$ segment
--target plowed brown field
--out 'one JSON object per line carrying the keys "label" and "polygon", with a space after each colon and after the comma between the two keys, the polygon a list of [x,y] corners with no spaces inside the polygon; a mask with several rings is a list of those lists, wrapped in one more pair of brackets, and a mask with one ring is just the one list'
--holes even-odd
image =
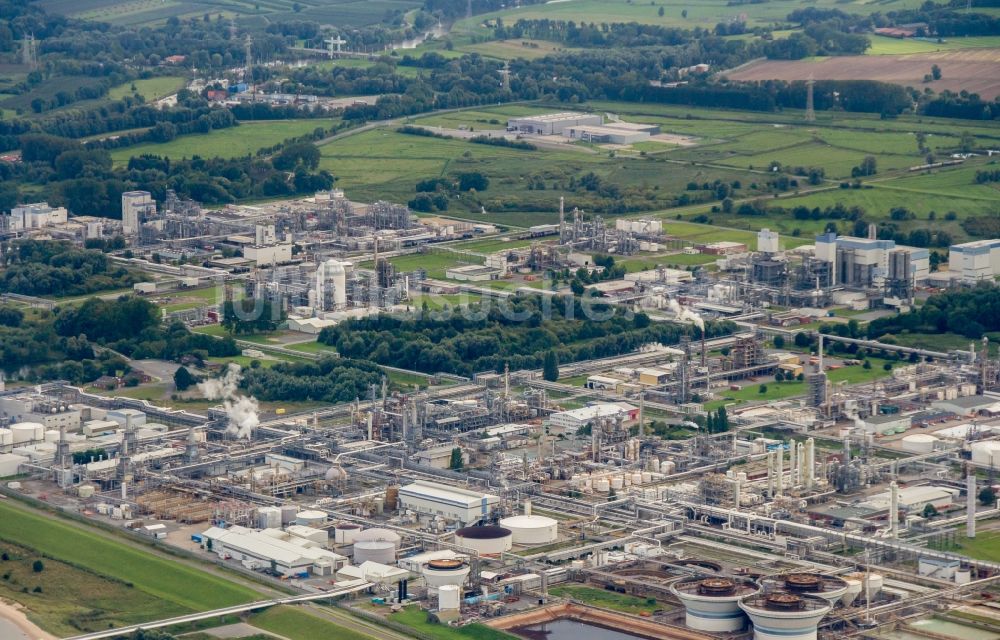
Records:
{"label": "plowed brown field", "polygon": [[[901,55],[831,57],[820,60],[801,60],[797,61],[765,60],[749,64],[739,69],[725,74],[730,79],[748,81],[779,79],[784,80],[806,80],[811,75],[817,79],[843,80],[862,79],[874,80],[918,88],[929,87],[938,92],[948,89],[955,92],[963,90],[979,94],[983,99],[991,100],[1000,95],[1000,49],[976,49],[941,52]],[[925,84],[922,80],[935,64],[941,68],[942,78]]]}

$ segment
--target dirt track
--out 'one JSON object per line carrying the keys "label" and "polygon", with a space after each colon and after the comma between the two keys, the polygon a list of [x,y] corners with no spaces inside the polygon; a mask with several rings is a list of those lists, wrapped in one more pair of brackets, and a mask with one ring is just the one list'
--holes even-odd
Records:
{"label": "dirt track", "polygon": [[[991,100],[1000,95],[1000,49],[972,49],[966,50],[901,55],[832,57],[816,61],[792,61],[766,60],[752,63],[725,75],[732,80],[754,81],[775,79],[786,80],[806,80],[811,74],[817,79],[845,80],[866,79],[911,86],[920,89],[928,86],[938,93],[945,89],[957,92],[963,90],[978,94],[985,100]],[[942,79],[924,84],[923,79],[935,63],[942,69]]]}

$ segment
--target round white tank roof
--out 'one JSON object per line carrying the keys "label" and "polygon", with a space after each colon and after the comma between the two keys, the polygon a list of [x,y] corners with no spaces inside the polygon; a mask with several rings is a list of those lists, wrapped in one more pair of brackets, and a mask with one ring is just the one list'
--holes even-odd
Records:
{"label": "round white tank roof", "polygon": [[974,442],[970,445],[972,449],[984,450],[1000,450],[1000,441],[996,440],[988,440],[986,441],[982,441]]}
{"label": "round white tank roof", "polygon": [[932,435],[919,433],[905,436],[902,439],[903,442],[912,443],[931,443],[936,442],[940,439]]}
{"label": "round white tank roof", "polygon": [[535,515],[518,515],[502,519],[499,522],[500,526],[510,529],[512,528],[519,529],[548,528],[558,524],[556,520],[545,516]]}
{"label": "round white tank roof", "polygon": [[359,532],[355,538],[355,542],[376,541],[388,541],[394,543],[397,547],[401,541],[401,537],[392,530],[381,528],[372,528]]}
{"label": "round white tank roof", "polygon": [[325,512],[317,510],[305,510],[296,513],[296,519],[325,519],[329,515]]}

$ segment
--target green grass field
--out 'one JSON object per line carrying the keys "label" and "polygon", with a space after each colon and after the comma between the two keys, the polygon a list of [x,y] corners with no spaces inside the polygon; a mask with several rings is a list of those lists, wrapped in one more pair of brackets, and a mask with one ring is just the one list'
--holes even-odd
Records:
{"label": "green grass field", "polygon": [[373,640],[371,636],[341,626],[297,607],[287,606],[280,606],[270,608],[251,617],[249,622],[253,626],[278,635],[289,640],[328,640],[332,638],[339,640]]}
{"label": "green grass field", "polygon": [[646,599],[613,592],[598,588],[580,585],[560,585],[550,589],[550,594],[557,597],[569,598],[587,604],[606,609],[637,615],[641,613],[651,613],[660,608],[655,600],[650,602]]}
{"label": "green grass field", "polygon": [[[30,548],[46,556],[100,576],[130,584],[145,597],[156,599],[168,611],[203,611],[251,601],[260,597],[254,590],[189,566],[177,560],[161,556],[136,548],[73,522],[57,517],[46,517],[8,500],[0,503],[0,539]],[[123,602],[116,611],[128,611],[128,605]]]}
{"label": "green grass field", "polygon": [[108,99],[117,100],[133,94],[143,96],[146,102],[151,102],[175,93],[185,86],[186,78],[178,76],[159,76],[151,78],[135,80],[134,82],[127,83],[111,88],[108,93]]}
{"label": "green grass field", "polygon": [[234,158],[253,154],[259,149],[272,146],[286,139],[310,133],[319,127],[328,128],[335,124],[335,120],[325,119],[309,119],[259,122],[242,122],[239,126],[225,129],[215,130],[205,134],[192,134],[181,136],[167,143],[147,143],[119,149],[112,151],[112,159],[116,165],[125,165],[131,157],[146,154],[153,154],[174,159],[190,158],[194,156]]}
{"label": "green grass field", "polygon": [[457,628],[435,623],[427,622],[427,613],[414,606],[409,606],[400,611],[389,616],[389,620],[407,627],[421,635],[417,637],[428,638],[435,640],[515,640],[515,636],[491,628],[481,624],[475,623]]}
{"label": "green grass field", "polygon": [[968,539],[963,535],[955,537],[956,543],[949,550],[977,559],[994,562],[1000,562],[1000,532],[994,531],[979,531],[974,539]]}
{"label": "green grass field", "polygon": [[880,36],[869,36],[871,46],[865,53],[869,55],[901,55],[921,53],[930,53],[942,51],[952,51],[961,49],[982,48],[995,48],[1000,47],[1000,37],[994,36],[946,38],[941,43],[932,40],[902,39]]}
{"label": "green grass field", "polygon": [[572,51],[557,43],[539,40],[522,39],[517,40],[497,40],[459,46],[457,50],[469,53],[477,53],[483,56],[505,60],[517,58],[534,59],[562,51]]}

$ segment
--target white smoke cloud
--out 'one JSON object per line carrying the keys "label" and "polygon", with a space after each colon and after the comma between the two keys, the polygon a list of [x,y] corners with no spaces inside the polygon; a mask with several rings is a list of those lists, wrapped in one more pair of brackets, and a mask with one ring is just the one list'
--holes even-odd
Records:
{"label": "white smoke cloud", "polygon": [[242,378],[241,367],[234,363],[230,363],[222,377],[208,379],[198,384],[198,389],[207,400],[223,400],[223,407],[229,418],[226,432],[240,439],[249,439],[259,424],[259,408],[258,401],[252,397],[237,395],[238,386]]}
{"label": "white smoke cloud", "polygon": [[701,316],[687,308],[682,306],[675,298],[668,300],[668,309],[674,313],[678,321],[683,322],[689,322],[693,324],[703,332],[705,328],[705,323]]}

